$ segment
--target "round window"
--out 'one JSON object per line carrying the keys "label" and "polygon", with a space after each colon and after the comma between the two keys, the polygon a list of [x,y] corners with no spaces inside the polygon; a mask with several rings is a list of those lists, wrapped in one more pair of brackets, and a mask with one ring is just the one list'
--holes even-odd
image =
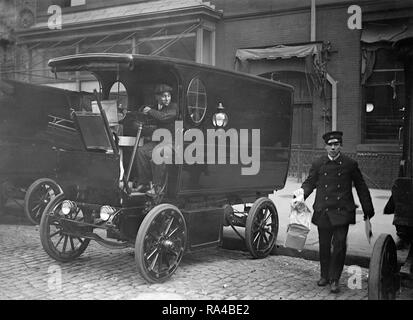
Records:
{"label": "round window", "polygon": [[199,78],[195,78],[191,80],[191,81],[188,87],[187,96],[187,109],[189,116],[194,123],[197,124],[201,123],[206,113],[207,105],[207,99],[205,86]]}

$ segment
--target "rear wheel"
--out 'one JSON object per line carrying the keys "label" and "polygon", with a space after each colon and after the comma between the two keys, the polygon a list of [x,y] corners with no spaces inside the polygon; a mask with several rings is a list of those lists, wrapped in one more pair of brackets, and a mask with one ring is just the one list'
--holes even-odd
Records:
{"label": "rear wheel", "polygon": [[52,198],[58,194],[62,192],[60,187],[54,180],[47,178],[43,178],[37,180],[31,184],[26,193],[24,200],[24,211],[28,219],[34,224],[39,224],[41,219],[42,214],[45,208]]}
{"label": "rear wheel", "polygon": [[397,261],[397,253],[395,244],[393,238],[387,234],[381,234],[375,243],[370,261],[368,281],[368,296],[369,300],[394,300],[396,297],[396,291],[398,290]]}
{"label": "rear wheel", "polygon": [[267,198],[263,197],[256,200],[250,209],[247,218],[245,232],[245,239],[248,250],[254,258],[264,258],[269,254],[275,245],[278,233],[279,223],[277,210],[273,202]]}
{"label": "rear wheel", "polygon": [[[40,236],[42,245],[47,254],[55,260],[63,262],[68,262],[73,260],[80,256],[86,249],[91,239],[86,239],[74,234],[78,230],[70,224],[70,220],[77,221],[83,221],[87,220],[82,210],[78,209],[68,215],[64,215],[61,210],[63,201],[66,200],[65,195],[61,193],[51,200],[45,209],[40,221]],[[82,230],[86,230],[84,227]]]}
{"label": "rear wheel", "polygon": [[135,259],[139,272],[148,282],[155,283],[163,282],[172,276],[176,270],[183,256],[186,247],[187,235],[187,231],[185,219],[179,209],[172,205],[168,204],[162,204],[153,208],[145,217],[138,231],[135,246]]}

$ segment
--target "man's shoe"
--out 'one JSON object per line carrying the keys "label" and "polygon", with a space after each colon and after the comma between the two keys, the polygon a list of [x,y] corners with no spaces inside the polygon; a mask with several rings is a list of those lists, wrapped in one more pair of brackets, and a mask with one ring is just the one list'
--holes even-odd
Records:
{"label": "man's shoe", "polygon": [[148,196],[153,198],[157,196],[157,195],[156,191],[154,187],[150,188],[148,191],[147,190],[145,194]]}
{"label": "man's shoe", "polygon": [[317,281],[317,285],[321,287],[323,287],[327,285],[329,283],[328,280],[322,277]]}
{"label": "man's shoe", "polygon": [[335,280],[331,282],[330,292],[331,291],[333,293],[339,293],[340,290],[339,285],[339,281],[337,280]]}
{"label": "man's shoe", "polygon": [[136,189],[132,190],[136,192],[144,193],[149,190],[149,185],[145,184],[142,184],[138,185]]}

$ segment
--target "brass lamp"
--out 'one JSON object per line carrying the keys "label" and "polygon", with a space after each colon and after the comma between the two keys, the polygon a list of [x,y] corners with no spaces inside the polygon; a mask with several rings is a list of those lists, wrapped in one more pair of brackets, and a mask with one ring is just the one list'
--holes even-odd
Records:
{"label": "brass lamp", "polygon": [[224,128],[227,124],[229,119],[227,114],[224,112],[225,108],[223,107],[222,103],[219,103],[217,108],[217,112],[213,115],[212,120],[214,127],[220,128]]}

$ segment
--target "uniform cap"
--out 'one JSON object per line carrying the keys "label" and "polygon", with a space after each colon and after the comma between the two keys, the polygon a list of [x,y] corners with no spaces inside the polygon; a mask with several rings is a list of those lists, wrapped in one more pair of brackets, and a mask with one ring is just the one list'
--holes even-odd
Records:
{"label": "uniform cap", "polygon": [[322,137],[326,144],[333,143],[337,142],[342,143],[342,140],[343,132],[339,131],[333,131],[325,133]]}

